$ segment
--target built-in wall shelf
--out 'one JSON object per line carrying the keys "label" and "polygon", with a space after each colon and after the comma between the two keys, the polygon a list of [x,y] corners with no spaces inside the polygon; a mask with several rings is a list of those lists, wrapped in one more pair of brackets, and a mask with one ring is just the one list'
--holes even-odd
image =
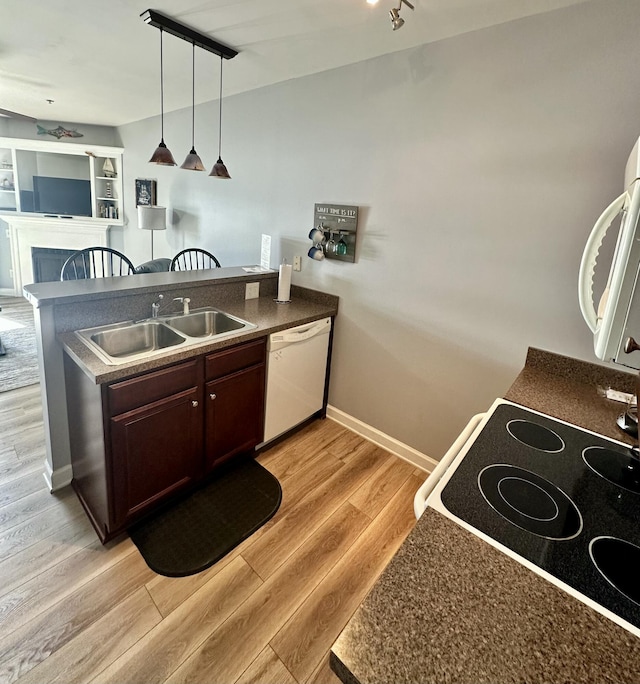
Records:
{"label": "built-in wall shelf", "polygon": [[50,218],[76,217],[85,220],[120,225],[125,222],[121,206],[124,195],[122,176],[123,148],[61,142],[0,137],[0,191],[2,195],[0,218],[4,213],[46,216]]}

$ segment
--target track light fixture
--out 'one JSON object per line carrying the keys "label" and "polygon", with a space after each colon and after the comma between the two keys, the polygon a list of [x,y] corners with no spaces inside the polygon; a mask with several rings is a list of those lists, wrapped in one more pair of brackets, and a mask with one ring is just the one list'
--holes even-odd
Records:
{"label": "track light fixture", "polygon": [[[161,93],[161,141],[150,161],[158,164],[175,166],[176,164],[171,153],[166,147],[163,137],[164,105],[162,35],[164,31],[192,44],[193,55],[192,72],[192,148],[181,167],[186,169],[204,171],[204,167],[194,148],[195,114],[195,47],[217,54],[222,59],[231,59],[239,53],[235,50],[214,40],[209,37],[190,28],[155,10],[149,9],[139,15],[146,23],[160,30],[160,53]],[[220,164],[222,168],[219,173],[212,172],[210,175],[226,178],[230,177],[219,156],[218,163],[214,166],[214,172]],[[222,94],[222,79],[220,85],[220,94]],[[219,153],[220,149],[220,133],[219,138]]]}
{"label": "track light fixture", "polygon": [[389,13],[390,15],[393,28],[394,31],[400,28],[404,25],[405,21],[400,17],[399,13],[402,7],[403,3],[407,5],[412,11],[416,8],[407,0],[400,0],[398,7],[391,9]]}

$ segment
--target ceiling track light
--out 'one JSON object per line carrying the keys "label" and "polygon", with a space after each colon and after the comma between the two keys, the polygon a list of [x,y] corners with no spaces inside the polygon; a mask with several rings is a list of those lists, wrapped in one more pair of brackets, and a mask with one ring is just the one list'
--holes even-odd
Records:
{"label": "ceiling track light", "polygon": [[400,28],[404,25],[405,21],[400,17],[399,13],[402,7],[403,3],[407,5],[411,10],[415,9],[414,5],[407,0],[400,0],[398,7],[391,9],[389,13],[391,18],[392,26],[394,31]]}
{"label": "ceiling track light", "polygon": [[195,137],[195,42],[192,45],[192,144],[191,149],[180,168],[187,170],[204,171],[205,168],[195,149],[195,145],[194,141]]}
{"label": "ceiling track light", "polygon": [[216,178],[229,179],[231,178],[227,169],[221,157],[221,142],[222,120],[222,87],[223,65],[223,61],[221,56],[220,61],[220,74],[219,97],[219,154],[217,162],[214,165],[209,175]]}

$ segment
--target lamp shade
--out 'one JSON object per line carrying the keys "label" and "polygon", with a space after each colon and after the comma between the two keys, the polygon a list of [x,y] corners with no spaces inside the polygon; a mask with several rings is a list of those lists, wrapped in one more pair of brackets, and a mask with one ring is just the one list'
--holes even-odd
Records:
{"label": "lamp shade", "polygon": [[140,229],[151,230],[166,230],[166,207],[140,205],[142,206],[138,206],[138,223]]}
{"label": "lamp shade", "polygon": [[177,165],[170,151],[166,146],[166,145],[162,139],[158,146],[154,152],[151,159],[148,161],[151,163],[155,163],[159,165],[175,166]]}
{"label": "lamp shade", "polygon": [[228,171],[221,158],[219,157],[217,161],[209,175],[214,177],[226,179],[230,179],[231,178]]}

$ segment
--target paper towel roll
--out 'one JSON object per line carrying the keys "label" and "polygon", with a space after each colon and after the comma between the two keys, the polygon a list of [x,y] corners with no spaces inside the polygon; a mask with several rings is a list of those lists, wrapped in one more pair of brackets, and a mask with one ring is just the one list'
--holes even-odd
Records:
{"label": "paper towel roll", "polygon": [[284,302],[290,301],[290,293],[292,269],[292,265],[288,264],[282,264],[279,268],[278,293],[277,301]]}

